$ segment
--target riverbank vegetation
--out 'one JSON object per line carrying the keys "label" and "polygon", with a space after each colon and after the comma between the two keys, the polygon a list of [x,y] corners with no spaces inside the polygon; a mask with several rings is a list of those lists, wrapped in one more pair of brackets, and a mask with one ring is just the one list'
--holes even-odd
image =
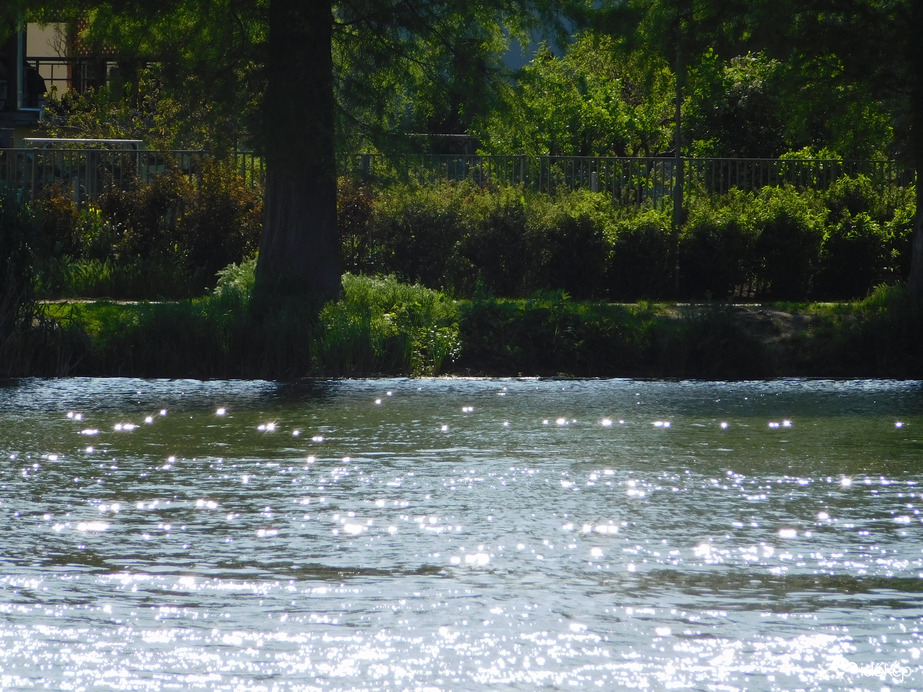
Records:
{"label": "riverbank vegetation", "polygon": [[249,301],[254,261],[225,271],[215,292],[206,297],[175,302],[59,302],[42,304],[24,347],[14,353],[20,369],[8,368],[4,375],[86,375],[215,378],[276,378],[423,375],[498,376],[653,377],[723,379],[747,379],[792,376],[919,378],[923,375],[923,306],[904,286],[880,287],[867,299],[850,303],[741,305],[724,302],[689,305],[641,302],[630,304],[578,301],[560,292],[520,300],[483,297],[457,301],[419,285],[400,284],[396,279],[344,276],[344,296],[319,310],[293,301],[265,316],[253,310]]}
{"label": "riverbank vegetation", "polygon": [[94,205],[80,207],[65,194],[51,194],[27,205],[7,196],[1,213],[5,256],[1,375],[104,375],[289,378],[427,374],[746,378],[784,376],[919,377],[923,368],[923,310],[898,279],[906,273],[914,204],[912,190],[895,190],[885,199],[862,177],[840,179],[822,191],[770,186],[749,194],[741,191],[695,201],[678,236],[673,234],[667,212],[653,207],[615,207],[604,194],[576,191],[550,197],[515,187],[495,188],[454,183],[376,187],[346,178],[340,182],[339,207],[344,275],[342,299],[318,306],[296,299],[279,301],[269,309],[252,298],[260,199],[241,184],[227,181],[216,171],[196,190],[167,174],[146,186],[110,191]]}
{"label": "riverbank vegetation", "polygon": [[[923,69],[912,30],[917,5],[862,3],[842,14],[819,12],[816,3],[778,3],[742,8],[721,3],[629,2],[606,3],[398,2],[368,13],[357,3],[247,3],[208,12],[186,1],[85,13],[79,3],[63,2],[57,14],[40,1],[20,0],[10,6],[33,21],[60,20],[84,47],[104,47],[118,58],[114,78],[82,93],[51,90],[40,135],[69,138],[132,138],[158,149],[204,150],[198,163],[157,164],[150,180],[118,178],[103,164],[93,172],[104,185],[98,197],[68,168],[26,190],[23,158],[2,167],[8,184],[0,214],[0,375],[93,373],[212,377],[279,377],[446,373],[757,378],[780,375],[920,376],[919,286],[923,286],[923,225],[915,222],[922,191],[911,182],[923,156]],[[565,183],[564,168],[549,164],[537,186],[488,176],[452,181],[481,166],[464,163],[439,179],[397,174],[402,157],[474,154],[499,157],[630,157],[648,170]],[[713,157],[725,162],[772,160],[776,167],[737,167],[681,178],[683,157]],[[246,177],[229,162],[243,148],[265,163],[270,176]],[[341,162],[375,155],[394,165],[390,178]],[[776,175],[797,161],[818,164],[804,176]],[[514,69],[515,42],[538,46]],[[285,51],[271,47],[281,37],[292,42]],[[298,26],[319,40],[288,34]],[[150,30],[137,34],[139,16]]]}
{"label": "riverbank vegetation", "polygon": [[[371,184],[356,178],[340,178],[338,197],[341,263],[350,274],[395,277],[402,282],[422,285],[461,300],[479,297],[529,298],[537,293],[562,291],[576,299],[621,302],[644,300],[850,300],[865,297],[874,286],[899,282],[908,273],[915,206],[913,186],[882,189],[865,176],[843,176],[822,189],[775,186],[690,197],[686,220],[674,230],[669,209],[654,204],[616,205],[607,193],[577,189],[547,195],[513,185],[497,186],[460,182]],[[262,198],[225,164],[213,162],[203,166],[194,182],[177,168],[147,182],[109,188],[90,204],[78,204],[69,190],[52,188],[35,200],[16,209],[30,229],[35,293],[46,300],[71,297],[152,300],[192,298],[215,288],[219,269],[253,256],[260,240]]]}

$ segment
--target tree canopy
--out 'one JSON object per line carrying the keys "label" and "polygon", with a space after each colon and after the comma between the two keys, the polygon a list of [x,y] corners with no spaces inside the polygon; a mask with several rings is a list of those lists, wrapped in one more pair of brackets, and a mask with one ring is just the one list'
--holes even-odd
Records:
{"label": "tree canopy", "polygon": [[[20,13],[41,20],[59,17],[89,19],[83,40],[116,47],[127,97],[143,98],[141,64],[157,61],[157,94],[176,93],[190,119],[210,116],[213,128],[189,128],[183,136],[209,140],[212,147],[252,146],[265,153],[270,170],[260,277],[294,289],[332,296],[337,290],[334,151],[356,149],[394,149],[441,141],[419,135],[468,134],[491,153],[652,155],[777,156],[793,150],[827,150],[843,157],[900,157],[918,170],[923,164],[923,46],[913,32],[923,18],[921,3],[905,0],[727,0],[570,0],[351,0],[305,3],[300,0],[172,0],[158,4],[130,0],[90,3],[79,0],[17,0],[4,3],[0,15],[8,27]],[[503,58],[516,41],[526,45],[542,37],[550,39],[518,73]],[[912,283],[923,291],[923,232],[918,214]],[[176,110],[162,117],[180,120]],[[135,105],[156,109],[150,100]]]}

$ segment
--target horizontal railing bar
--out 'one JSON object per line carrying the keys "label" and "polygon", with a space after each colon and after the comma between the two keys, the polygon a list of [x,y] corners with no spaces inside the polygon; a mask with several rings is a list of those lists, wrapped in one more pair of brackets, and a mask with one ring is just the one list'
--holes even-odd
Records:
{"label": "horizontal railing bar", "polygon": [[[545,193],[580,188],[611,195],[618,204],[665,203],[673,197],[677,159],[670,157],[588,157],[532,155],[426,154],[366,154],[340,155],[337,168],[340,175],[360,175],[386,183],[395,180],[438,181],[471,181],[480,185],[519,185]],[[171,160],[188,173],[193,172],[199,162],[214,158],[204,150],[150,150],[142,148],[121,148],[122,143],[134,144],[142,140],[78,138],[29,138],[29,148],[0,148],[0,184],[11,185],[31,196],[45,186],[57,183],[71,185],[83,201],[103,192],[102,175],[121,180],[132,173],[146,180],[166,171]],[[865,174],[882,191],[912,184],[916,174],[896,161],[806,158],[794,159],[739,158],[733,159],[683,157],[685,197],[727,193],[732,188],[756,190],[769,185],[790,184],[803,188],[824,188],[843,175]],[[242,176],[249,187],[258,188],[265,183],[265,160],[258,154],[236,151],[226,158],[230,172]]]}

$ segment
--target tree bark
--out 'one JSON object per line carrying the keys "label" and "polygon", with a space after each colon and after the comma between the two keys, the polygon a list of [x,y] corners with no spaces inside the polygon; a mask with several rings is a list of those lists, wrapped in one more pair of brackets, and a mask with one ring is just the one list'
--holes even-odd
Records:
{"label": "tree bark", "polygon": [[341,290],[340,247],[336,218],[337,193],[334,130],[334,108],[332,46],[333,15],[331,0],[271,0],[269,8],[269,49],[263,123],[267,174],[264,207],[264,224],[257,269],[257,292],[263,295],[303,295],[322,300],[336,297]]}

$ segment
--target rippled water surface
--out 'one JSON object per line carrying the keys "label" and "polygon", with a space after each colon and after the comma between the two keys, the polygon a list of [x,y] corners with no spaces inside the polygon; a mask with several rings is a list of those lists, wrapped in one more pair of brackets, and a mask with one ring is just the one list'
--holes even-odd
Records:
{"label": "rippled water surface", "polygon": [[0,386],[0,688],[5,689],[601,689],[923,689],[923,384],[898,382],[788,381],[753,383],[497,380],[373,380],[285,386],[272,383],[80,379],[19,381]]}

